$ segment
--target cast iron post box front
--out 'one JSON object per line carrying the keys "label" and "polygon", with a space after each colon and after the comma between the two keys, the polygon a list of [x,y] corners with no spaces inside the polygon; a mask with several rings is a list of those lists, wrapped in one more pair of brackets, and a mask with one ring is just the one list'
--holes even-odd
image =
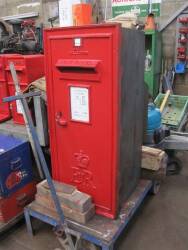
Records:
{"label": "cast iron post box front", "polygon": [[114,219],[120,206],[124,202],[134,189],[138,181],[140,175],[141,149],[143,129],[144,91],[144,34],[140,31],[124,29],[117,24],[107,24],[76,27],[47,29],[44,33],[47,87],[52,163],[53,179],[75,185],[80,190],[93,196],[97,213]]}

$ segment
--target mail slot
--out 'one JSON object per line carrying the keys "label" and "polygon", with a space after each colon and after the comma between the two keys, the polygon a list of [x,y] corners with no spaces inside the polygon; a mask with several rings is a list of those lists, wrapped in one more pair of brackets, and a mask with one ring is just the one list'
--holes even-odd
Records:
{"label": "mail slot", "polygon": [[79,190],[91,195],[96,206],[97,213],[110,218],[115,218],[119,209],[124,201],[128,198],[136,186],[140,176],[141,154],[141,149],[143,129],[144,111],[144,38],[143,32],[121,28],[119,24],[106,24],[77,27],[46,29],[44,33],[48,106],[48,118],[49,116],[53,179],[77,186]]}
{"label": "mail slot", "polygon": [[60,78],[65,79],[79,79],[77,78],[84,80],[96,81],[100,80],[100,74],[101,76],[100,67],[100,61],[94,60],[76,60],[60,59],[59,61],[58,59],[56,66],[57,68],[60,72]]}

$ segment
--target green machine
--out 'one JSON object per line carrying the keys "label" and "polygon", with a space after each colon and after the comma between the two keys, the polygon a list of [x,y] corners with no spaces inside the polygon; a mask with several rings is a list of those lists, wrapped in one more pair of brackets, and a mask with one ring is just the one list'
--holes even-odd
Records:
{"label": "green machine", "polygon": [[148,30],[146,31],[145,32],[145,52],[146,56],[145,65],[145,83],[147,84],[150,95],[155,99],[158,94],[159,90],[160,79],[161,67],[161,33],[156,30]]}

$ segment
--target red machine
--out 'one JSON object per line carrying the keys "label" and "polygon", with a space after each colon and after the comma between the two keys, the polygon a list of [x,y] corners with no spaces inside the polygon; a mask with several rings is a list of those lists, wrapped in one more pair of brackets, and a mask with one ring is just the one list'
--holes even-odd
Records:
{"label": "red machine", "polygon": [[34,200],[35,195],[36,191],[36,186],[34,182],[31,182],[11,195],[6,198],[4,198],[0,197],[0,223],[5,223],[22,213],[25,206]]}
{"label": "red machine", "polygon": [[53,179],[66,183],[76,185],[78,189],[91,195],[96,205],[96,213],[115,219],[119,208],[132,192],[137,184],[140,175],[141,153],[142,136],[143,132],[144,102],[144,36],[143,32],[120,28],[120,24],[114,25],[94,25],[77,27],[50,29],[44,32],[46,68],[48,103]]}
{"label": "red machine", "polygon": [[2,122],[9,119],[11,116],[10,108],[8,103],[3,103],[2,100],[5,97],[9,96],[8,89],[7,80],[6,82],[5,65],[4,58],[1,54],[0,57],[0,122]]}
{"label": "red machine", "polygon": [[[23,91],[27,88],[30,83],[43,76],[44,76],[44,56],[42,55],[26,55],[10,54],[6,54],[5,56],[4,54],[6,68],[5,66],[5,68],[8,85],[9,93],[11,95],[15,95],[15,89],[9,65],[10,61],[14,63],[15,67],[20,83],[21,90]],[[21,109],[19,105],[19,102],[13,102],[11,107],[12,111],[13,121],[18,124],[24,124],[24,121]]]}

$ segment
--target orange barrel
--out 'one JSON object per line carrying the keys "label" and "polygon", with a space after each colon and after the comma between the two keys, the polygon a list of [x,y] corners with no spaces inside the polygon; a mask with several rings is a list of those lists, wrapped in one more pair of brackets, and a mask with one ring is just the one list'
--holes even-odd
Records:
{"label": "orange barrel", "polygon": [[73,25],[76,26],[91,24],[92,22],[92,5],[87,3],[83,3],[81,4],[73,4],[73,8],[72,6],[73,12],[72,10],[73,14]]}
{"label": "orange barrel", "polygon": [[154,15],[155,14],[151,13],[147,16],[145,27],[145,31],[148,30],[156,30],[156,26],[155,22]]}

